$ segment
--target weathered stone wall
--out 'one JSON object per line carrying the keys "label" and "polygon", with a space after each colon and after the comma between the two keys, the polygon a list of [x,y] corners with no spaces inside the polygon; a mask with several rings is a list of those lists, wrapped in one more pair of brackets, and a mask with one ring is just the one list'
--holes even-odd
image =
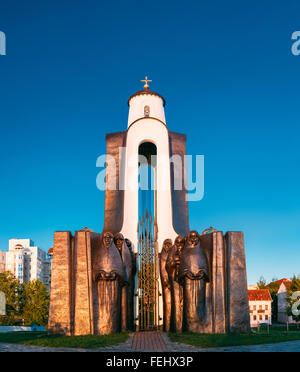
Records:
{"label": "weathered stone wall", "polygon": [[[173,227],[177,233],[183,236],[188,234],[189,228],[189,219],[187,195],[187,191],[185,185],[186,174],[186,170],[184,164],[184,157],[186,154],[186,135],[179,133],[169,131],[169,136],[170,156],[176,155],[180,157],[182,163],[182,167],[174,167],[174,163],[171,163],[171,185],[172,199],[173,221]],[[178,190],[174,187],[177,183],[182,185],[182,189]]]}
{"label": "weathered stone wall", "polygon": [[213,312],[214,316],[213,329],[213,333],[226,333],[226,284],[225,261],[225,252],[223,240],[223,236],[222,232],[214,232],[212,238],[213,242],[212,271],[213,295]]}
{"label": "weathered stone wall", "polygon": [[[121,232],[123,222],[124,200],[124,191],[119,189],[120,176],[119,172],[125,169],[124,163],[125,159],[119,159],[119,148],[126,146],[126,136],[127,132],[118,132],[114,133],[111,133],[106,136],[106,143],[107,145],[106,154],[113,157],[115,161],[115,169],[108,164],[106,170],[107,182],[111,185],[116,185],[116,190],[105,189],[105,206],[104,225],[103,232],[109,231],[113,233]],[[121,175],[121,181],[124,177],[123,173]]]}
{"label": "weathered stone wall", "polygon": [[222,231],[200,236],[201,244],[206,254],[208,263],[210,263],[209,268],[209,283],[207,283],[206,304],[207,308],[206,321],[203,328],[203,333],[226,333],[226,299],[225,276],[225,253],[223,241],[223,235]]}
{"label": "weathered stone wall", "polygon": [[93,320],[92,297],[92,275],[91,252],[91,245],[90,232],[86,231],[77,231],[75,234],[75,247],[74,256],[75,260],[74,271],[75,275],[74,276],[74,335],[82,335],[93,334]]}
{"label": "weathered stone wall", "polygon": [[250,332],[250,324],[246,270],[243,232],[228,232],[224,237],[222,232],[212,232],[214,233],[200,236],[201,244],[206,254],[209,265],[209,281],[206,292],[206,305],[207,309],[206,318],[202,328],[203,333]]}
{"label": "weathered stone wall", "polygon": [[49,333],[59,333],[69,335],[73,334],[73,316],[72,307],[73,297],[72,285],[73,263],[73,240],[71,232],[55,232],[54,236],[53,255],[52,270],[51,291],[48,328]]}
{"label": "weathered stone wall", "polygon": [[228,332],[250,332],[250,321],[248,297],[247,280],[245,256],[243,232],[227,232],[225,238],[227,261],[227,290],[228,312]]}

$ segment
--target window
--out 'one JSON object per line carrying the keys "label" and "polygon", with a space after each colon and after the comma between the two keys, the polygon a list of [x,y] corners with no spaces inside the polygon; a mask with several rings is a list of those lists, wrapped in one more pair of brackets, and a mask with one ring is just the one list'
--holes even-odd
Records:
{"label": "window", "polygon": [[265,320],[268,320],[268,315],[265,315]]}
{"label": "window", "polygon": [[260,315],[259,318],[259,320],[262,320],[262,315]]}
{"label": "window", "polygon": [[259,305],[259,310],[262,310],[262,305]]}
{"label": "window", "polygon": [[268,305],[265,305],[265,310],[268,310]]}
{"label": "window", "polygon": [[150,115],[150,106],[146,105],[144,108],[144,115],[145,117],[149,117]]}
{"label": "window", "polygon": [[257,318],[255,314],[253,317],[253,320],[256,320]]}
{"label": "window", "polygon": [[256,310],[256,305],[254,305],[253,308],[253,310]]}

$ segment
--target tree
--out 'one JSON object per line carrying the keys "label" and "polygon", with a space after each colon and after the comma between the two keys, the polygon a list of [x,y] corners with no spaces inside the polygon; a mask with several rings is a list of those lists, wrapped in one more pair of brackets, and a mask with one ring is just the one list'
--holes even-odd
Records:
{"label": "tree", "polygon": [[278,317],[278,292],[280,285],[280,283],[276,277],[273,277],[271,282],[266,286],[266,289],[268,289],[271,295],[272,301],[271,307],[272,309],[272,321],[275,322],[277,321]]}
{"label": "tree", "polygon": [[258,289],[265,289],[266,287],[266,281],[264,277],[262,276],[261,276],[258,281],[257,284]]}
{"label": "tree", "polygon": [[300,276],[296,277],[295,274],[292,280],[291,286],[287,292],[287,295],[286,300],[288,304],[287,309],[287,314],[292,317],[294,321],[300,322]]}
{"label": "tree", "polygon": [[14,275],[10,272],[0,273],[0,291],[4,292],[6,299],[6,309],[7,317],[3,318],[2,323],[9,324],[14,324],[17,317],[21,315],[22,310],[23,296],[23,292],[22,287],[19,280],[15,279]]}
{"label": "tree", "polygon": [[266,286],[267,290],[268,288],[271,294],[273,293],[276,293],[276,295],[278,291],[280,286],[280,283],[277,278],[273,278],[271,282]]}
{"label": "tree", "polygon": [[277,321],[278,306],[278,299],[277,294],[280,285],[277,278],[273,278],[271,282],[267,284],[265,279],[262,275],[257,283],[257,287],[260,289],[268,289],[270,293],[272,300],[272,305],[271,303],[272,311],[272,319],[273,321]]}
{"label": "tree", "polygon": [[34,280],[24,284],[24,299],[23,314],[22,314],[26,324],[30,324],[34,323],[38,325],[46,325],[48,320],[49,306],[49,295],[47,290],[44,284],[39,280]]}

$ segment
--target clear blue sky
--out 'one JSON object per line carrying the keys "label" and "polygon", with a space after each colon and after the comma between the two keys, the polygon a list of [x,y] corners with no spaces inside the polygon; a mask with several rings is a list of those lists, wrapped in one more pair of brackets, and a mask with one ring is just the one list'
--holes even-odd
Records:
{"label": "clear blue sky", "polygon": [[300,2],[295,0],[285,2],[276,0],[248,1],[165,1],[34,0],[20,1],[0,0],[0,29],[7,35],[7,56],[0,56],[0,163],[1,167],[0,198],[0,249],[7,249],[9,238],[31,238],[43,249],[51,248],[54,230],[74,230],[87,226],[96,231],[102,231],[104,194],[96,189],[96,158],[105,152],[105,133],[126,130],[128,109],[127,97],[141,88],[140,80],[147,74],[153,81],[151,87],[167,99],[166,113],[168,129],[187,133],[189,154],[205,154],[205,198],[190,205],[190,226],[201,231],[212,225],[221,230],[243,230],[245,235],[249,283],[254,283],[262,274],[270,281],[273,276],[289,277],[300,272],[300,143],[299,115],[300,58],[291,54],[291,34],[300,28]]}

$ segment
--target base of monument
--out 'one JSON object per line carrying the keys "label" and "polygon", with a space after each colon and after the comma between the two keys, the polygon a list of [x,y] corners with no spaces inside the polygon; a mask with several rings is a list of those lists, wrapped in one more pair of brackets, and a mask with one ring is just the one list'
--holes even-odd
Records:
{"label": "base of monument", "polygon": [[[88,335],[103,334],[97,328],[98,319],[101,315],[96,307],[99,300],[95,301],[95,293],[96,287],[93,275],[93,261],[95,257],[95,253],[102,241],[102,236],[87,229],[76,232],[74,236],[69,231],[55,232],[54,239],[52,269],[51,294],[48,329],[50,334],[58,333],[68,335]],[[224,235],[219,231],[200,236],[200,240],[209,265],[205,299],[205,318],[200,321],[196,328],[198,333],[213,333],[250,332],[250,325],[244,245],[243,232],[228,232]],[[110,333],[117,333],[121,330],[118,324],[111,327]],[[183,331],[194,331],[183,324]],[[163,325],[156,327],[156,331],[163,331]],[[137,323],[136,332],[142,332]],[[162,307],[159,316],[163,319]]]}

